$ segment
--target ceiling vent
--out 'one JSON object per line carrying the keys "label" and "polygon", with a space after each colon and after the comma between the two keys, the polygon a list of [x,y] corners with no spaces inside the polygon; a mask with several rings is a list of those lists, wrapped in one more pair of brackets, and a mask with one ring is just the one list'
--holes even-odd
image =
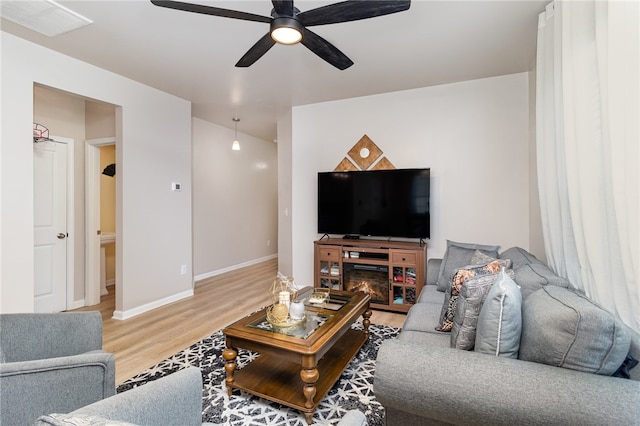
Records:
{"label": "ceiling vent", "polygon": [[88,25],[94,23],[91,20],[59,4],[52,0],[40,0],[36,1],[1,1],[1,17],[49,37],[53,37]]}

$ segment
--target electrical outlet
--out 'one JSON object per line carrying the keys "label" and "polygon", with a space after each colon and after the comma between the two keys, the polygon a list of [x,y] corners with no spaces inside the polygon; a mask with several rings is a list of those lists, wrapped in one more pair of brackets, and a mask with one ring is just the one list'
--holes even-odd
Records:
{"label": "electrical outlet", "polygon": [[183,275],[187,274],[187,265],[182,265],[181,268],[181,275]]}

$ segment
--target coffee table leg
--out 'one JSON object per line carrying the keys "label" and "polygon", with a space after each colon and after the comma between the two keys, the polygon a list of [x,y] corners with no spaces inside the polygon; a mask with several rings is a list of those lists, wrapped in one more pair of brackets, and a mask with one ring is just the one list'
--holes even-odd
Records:
{"label": "coffee table leg", "polygon": [[234,381],[233,375],[237,365],[236,362],[237,352],[236,348],[228,347],[223,350],[222,355],[226,362],[225,365],[226,377],[225,382],[227,386],[227,391],[229,396],[233,395],[232,394],[232,385]]}
{"label": "coffee table leg", "polygon": [[[315,367],[310,369],[302,369],[300,375],[301,379],[305,384],[303,388],[303,392],[306,398],[305,407],[308,409],[313,409],[315,405],[313,401],[314,397],[316,394],[316,383],[319,377],[319,372]],[[311,412],[309,413],[305,412],[305,416],[308,424],[312,424],[312,419],[313,413]]]}
{"label": "coffee table leg", "polygon": [[370,332],[369,330],[370,322],[370,318],[372,315],[372,311],[373,310],[369,309],[363,313],[363,323],[364,331],[367,337],[368,340]]}

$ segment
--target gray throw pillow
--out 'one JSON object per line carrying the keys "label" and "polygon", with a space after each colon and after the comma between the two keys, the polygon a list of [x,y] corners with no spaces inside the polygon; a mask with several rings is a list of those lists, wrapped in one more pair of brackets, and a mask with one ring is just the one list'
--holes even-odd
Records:
{"label": "gray throw pillow", "polygon": [[450,285],[452,276],[458,269],[471,264],[471,260],[477,250],[491,257],[497,258],[500,245],[486,245],[467,243],[463,243],[447,240],[447,249],[443,258],[440,269],[437,284],[438,290],[444,292]]}
{"label": "gray throw pillow", "polygon": [[617,317],[589,299],[582,293],[553,285],[548,285],[528,296],[523,303],[522,316],[523,324],[520,344],[519,359],[608,376],[612,375],[624,361],[629,351],[631,338],[629,330]]}
{"label": "gray throw pillow", "polygon": [[529,295],[547,285],[554,285],[566,288],[569,288],[569,281],[566,279],[557,275],[553,271],[543,264],[539,263],[529,263],[516,268],[514,266],[515,279],[521,289],[523,299],[526,299]]}
{"label": "gray throw pillow", "polygon": [[503,270],[489,291],[480,311],[477,324],[474,350],[481,353],[512,358],[518,358],[522,326],[522,298],[520,289],[510,276]]}
{"label": "gray throw pillow", "polygon": [[511,247],[500,254],[499,257],[503,259],[507,258],[512,260],[513,268],[514,270],[524,265],[531,264],[544,264],[539,260],[535,256],[524,249],[519,247]]}
{"label": "gray throw pillow", "polygon": [[[480,312],[487,296],[496,281],[501,275],[497,272],[510,266],[510,261],[506,260],[497,260],[487,265],[495,265],[495,269],[480,272],[464,281],[460,290],[456,304],[452,327],[451,331],[450,344],[452,348],[464,350],[470,350],[474,348],[476,337],[476,330]],[[506,274],[513,275],[513,271],[509,270]]]}

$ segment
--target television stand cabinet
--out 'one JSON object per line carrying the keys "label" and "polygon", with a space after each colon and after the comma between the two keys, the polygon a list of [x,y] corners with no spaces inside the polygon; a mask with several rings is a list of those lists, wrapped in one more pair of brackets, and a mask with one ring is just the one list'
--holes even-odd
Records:
{"label": "television stand cabinet", "polygon": [[314,242],[314,287],[338,290],[365,291],[371,294],[371,308],[402,312],[406,312],[415,304],[426,281],[427,254],[426,244],[407,242],[361,239],[325,238]]}

